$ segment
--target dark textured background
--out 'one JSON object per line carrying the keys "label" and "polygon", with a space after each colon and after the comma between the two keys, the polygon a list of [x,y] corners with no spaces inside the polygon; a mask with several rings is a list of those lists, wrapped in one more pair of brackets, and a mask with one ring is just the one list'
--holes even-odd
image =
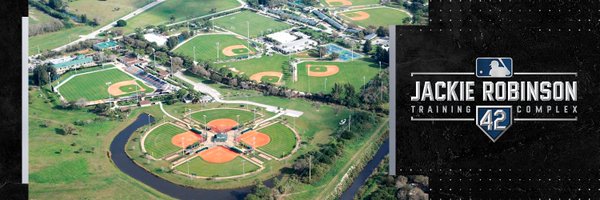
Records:
{"label": "dark textured background", "polygon": [[9,1],[2,1],[0,8],[0,12],[3,18],[0,22],[0,48],[2,53],[0,55],[0,62],[2,66],[2,73],[0,73],[0,109],[0,126],[2,130],[0,140],[0,199],[27,199],[27,185],[21,185],[21,107],[21,22],[21,16],[27,16],[27,1],[23,0],[11,0]]}
{"label": "dark textured background", "polygon": [[[430,176],[431,195],[434,199],[445,198],[505,199],[512,198],[600,198],[600,103],[600,1],[584,0],[579,1],[555,0],[533,1],[523,0],[443,1],[435,0],[430,3],[430,27],[397,27],[397,106],[397,175],[424,174]],[[508,56],[513,58],[515,72],[532,71],[555,72],[559,71],[578,72],[578,122],[516,122],[496,143],[492,143],[476,126],[474,122],[410,122],[410,97],[414,92],[414,81],[410,76],[410,72],[474,71],[475,58],[486,56]],[[556,77],[524,77],[536,80],[555,80]],[[476,79],[472,77],[461,76],[461,80]],[[477,105],[494,104],[476,102],[469,105]],[[522,76],[509,79],[519,80]],[[573,77],[561,77],[569,80]]]}

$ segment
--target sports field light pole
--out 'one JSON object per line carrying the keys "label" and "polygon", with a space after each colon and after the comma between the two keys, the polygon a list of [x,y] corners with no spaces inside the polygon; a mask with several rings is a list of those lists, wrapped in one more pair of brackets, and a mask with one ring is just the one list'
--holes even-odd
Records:
{"label": "sports field light pole", "polygon": [[250,47],[250,43],[249,28],[249,21],[245,21],[247,22],[247,39],[248,47],[247,47],[248,49],[247,54],[247,58],[249,57]]}
{"label": "sports field light pole", "polygon": [[324,91],[326,91],[327,85],[327,76],[324,81]]}
{"label": "sports field light pole", "polygon": [[219,51],[219,44],[220,46],[219,42],[216,42],[217,50],[216,49],[217,56],[217,60],[218,62],[220,58],[218,57],[220,56]]}
{"label": "sports field light pole", "polygon": [[243,169],[243,174],[245,174],[245,159],[242,159]]}
{"label": "sports field light pole", "polygon": [[207,131],[209,130],[206,128],[208,128],[206,120],[206,115],[203,115],[204,120],[205,124],[204,124],[206,132]]}
{"label": "sports field light pole", "polygon": [[195,61],[196,63],[196,46],[193,47],[194,63]]}
{"label": "sports field light pole", "polygon": [[379,93],[380,91],[380,100],[384,99],[383,98],[383,91],[382,93],[381,89],[383,85],[383,82],[381,80],[381,71],[382,73],[381,61],[379,61],[379,72],[378,77],[380,78],[379,83],[380,81]]}
{"label": "sports field light pole", "polygon": [[366,78],[367,77],[363,76],[363,90],[365,90]]}

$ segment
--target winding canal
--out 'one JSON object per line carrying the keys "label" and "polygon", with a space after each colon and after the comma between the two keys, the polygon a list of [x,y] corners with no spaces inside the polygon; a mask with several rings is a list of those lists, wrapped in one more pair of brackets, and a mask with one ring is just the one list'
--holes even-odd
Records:
{"label": "winding canal", "polygon": [[[141,114],[135,121],[123,130],[115,137],[110,146],[111,158],[115,165],[124,173],[149,186],[162,193],[178,199],[220,199],[229,200],[242,199],[251,192],[251,187],[217,190],[211,190],[194,188],[178,185],[158,177],[147,171],[143,168],[139,166],[130,159],[125,152],[125,147],[128,140],[135,130],[154,121],[154,118],[146,114]],[[348,190],[343,193],[342,199],[351,199],[362,185],[388,152],[388,145],[389,141],[385,141],[377,152],[373,160],[369,161],[365,167],[360,173]],[[273,183],[272,179],[263,182],[266,186],[272,187]]]}

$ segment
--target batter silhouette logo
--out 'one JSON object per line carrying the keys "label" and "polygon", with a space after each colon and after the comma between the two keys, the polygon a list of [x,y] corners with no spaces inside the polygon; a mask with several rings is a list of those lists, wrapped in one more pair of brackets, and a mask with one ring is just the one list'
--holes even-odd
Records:
{"label": "batter silhouette logo", "polygon": [[476,73],[477,77],[482,78],[508,78],[512,77],[513,73],[512,62],[512,58],[506,57],[481,57],[476,59]]}
{"label": "batter silhouette logo", "polygon": [[[475,59],[475,72],[410,72],[410,76],[414,81],[414,94],[410,98],[411,122],[429,122],[444,121],[456,123],[467,122],[472,122],[493,142],[498,141],[509,129],[515,123],[543,122],[554,123],[577,121],[577,72],[515,72],[512,57],[480,57]],[[516,76],[520,76],[519,80],[509,80]]]}

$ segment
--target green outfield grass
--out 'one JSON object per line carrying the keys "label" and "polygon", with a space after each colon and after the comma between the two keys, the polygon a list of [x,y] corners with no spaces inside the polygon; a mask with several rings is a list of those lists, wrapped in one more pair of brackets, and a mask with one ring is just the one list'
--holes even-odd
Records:
{"label": "green outfield grass", "polygon": [[351,15],[359,11],[353,11],[343,12],[340,16],[345,20],[350,23],[358,25],[362,27],[367,27],[371,25],[377,27],[381,26],[386,27],[390,25],[404,25],[403,20],[410,17],[405,11],[401,11],[393,8],[383,7],[385,8],[375,8],[371,9],[359,10],[365,12],[369,14],[369,18],[364,20],[355,21],[348,18],[345,14]]}
{"label": "green outfield grass", "polygon": [[151,132],[150,132],[145,140],[144,146],[145,146],[147,152],[155,158],[161,158],[169,154],[181,149],[180,147],[173,145],[171,141],[172,137],[178,134],[186,132],[187,131],[172,124],[163,124],[155,129]]}
{"label": "green outfield grass", "polygon": [[291,153],[296,143],[296,138],[294,134],[291,129],[280,123],[277,123],[256,131],[269,135],[270,139],[271,139],[269,143],[264,146],[258,148],[267,153],[276,157],[281,158]]}
{"label": "green outfield grass", "polygon": [[280,72],[282,71],[282,67],[288,59],[288,57],[279,54],[275,54],[271,56],[263,56],[260,58],[253,59],[240,61],[217,64],[215,65],[222,67],[226,66],[227,67],[232,67],[242,72],[248,76],[250,76],[253,74],[266,71],[275,71]]}
{"label": "green outfield grass", "polygon": [[[352,5],[349,6],[365,5],[378,4],[381,2],[378,0],[348,0],[353,3],[352,4]],[[322,4],[326,6],[327,7],[333,7],[342,6],[342,4],[338,2],[333,2],[330,4],[325,1],[327,0],[320,0]]]}
{"label": "green outfield grass", "polygon": [[[369,61],[369,59],[357,59],[353,61],[343,62],[305,62],[298,65],[298,82],[293,82],[289,81],[285,83],[287,87],[306,92],[310,91],[311,93],[320,92],[329,93],[333,87],[334,83],[350,83],[355,87],[356,91],[359,91],[363,85],[363,75],[365,78],[365,83],[374,77],[378,72],[379,68],[378,64]],[[326,77],[312,77],[307,75],[307,64],[314,65],[337,65],[339,69],[339,73]],[[327,79],[327,85],[325,85],[325,79]]]}
{"label": "green outfield grass", "polygon": [[214,24],[219,27],[227,29],[238,34],[246,36],[248,31],[248,22],[249,24],[249,29],[250,37],[254,38],[260,36],[265,35],[282,30],[290,28],[292,26],[283,22],[277,21],[275,19],[263,16],[250,11],[243,11],[238,13],[231,15],[224,16],[214,20]]}
{"label": "green outfield grass", "polygon": [[[213,120],[218,119],[226,118],[234,120],[237,120],[237,115],[240,115],[239,119],[242,124],[250,121],[253,120],[254,114],[250,111],[241,110],[235,109],[214,109],[212,110],[206,110],[198,112],[191,114],[191,117],[195,120],[204,124],[204,119],[203,115],[206,115],[206,121],[207,123]],[[257,112],[256,116],[258,119],[259,115]]]}
{"label": "green outfield grass", "polygon": [[[82,75],[75,77],[67,82],[58,89],[61,94],[66,99],[70,101],[77,100],[81,98],[84,98],[89,101],[104,99],[109,98],[108,87],[107,82],[111,82],[113,84],[118,82],[130,80],[134,80],[134,78],[123,72],[117,69],[108,69],[110,70],[101,71]],[[138,81],[138,83],[144,88],[146,93],[152,92],[153,89]],[[122,96],[130,95],[132,93],[129,93]],[[112,67],[111,65],[106,67]]]}
{"label": "green outfield grass", "polygon": [[205,162],[201,157],[197,157],[183,164],[176,167],[176,170],[186,173],[188,173],[188,166],[189,168],[189,173],[199,176],[210,177],[221,177],[239,175],[244,173],[248,173],[259,169],[258,166],[238,156],[233,160],[229,162],[220,164]]}
{"label": "green outfield grass", "polygon": [[171,23],[170,18],[175,17],[174,23],[175,22],[181,21],[210,14],[213,8],[217,12],[219,12],[240,6],[239,2],[235,0],[204,0],[200,1],[184,0],[168,0],[128,20],[128,25],[123,29],[127,33],[133,32],[137,28],[143,28],[149,25],[158,25]]}
{"label": "green outfield grass", "polygon": [[[188,41],[174,50],[174,52],[183,54],[193,58],[193,54],[194,52],[193,48],[196,47],[196,59],[201,60],[217,60],[217,53],[218,53],[221,60],[229,58],[242,56],[246,56],[247,49],[238,49],[238,52],[234,51],[234,53],[244,53],[244,55],[241,55],[229,57],[224,55],[222,51],[225,47],[236,45],[243,45],[247,47],[248,43],[246,40],[238,38],[234,35],[229,35],[224,34],[220,35],[206,35],[198,36]],[[252,47],[249,48],[255,53],[257,51]],[[217,42],[219,42],[219,50],[217,51]]]}

